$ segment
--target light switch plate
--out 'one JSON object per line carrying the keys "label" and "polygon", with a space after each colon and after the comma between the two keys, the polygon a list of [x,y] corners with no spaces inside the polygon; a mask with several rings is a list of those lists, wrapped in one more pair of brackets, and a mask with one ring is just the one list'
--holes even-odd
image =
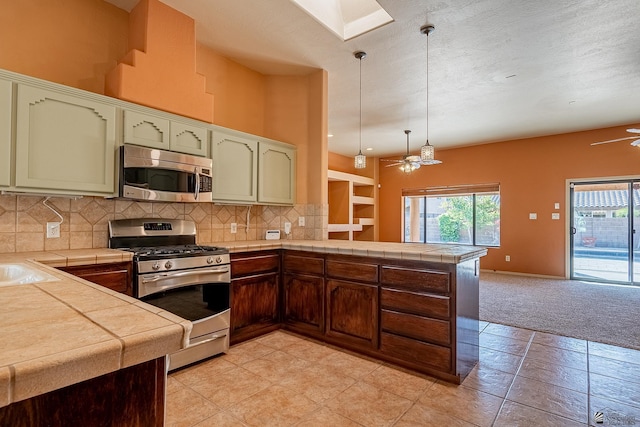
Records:
{"label": "light switch plate", "polygon": [[300,227],[304,227],[306,222],[305,219],[306,218],[302,216],[298,218],[298,224]]}
{"label": "light switch plate", "polygon": [[560,209],[560,203],[555,203],[554,206],[555,209]]}

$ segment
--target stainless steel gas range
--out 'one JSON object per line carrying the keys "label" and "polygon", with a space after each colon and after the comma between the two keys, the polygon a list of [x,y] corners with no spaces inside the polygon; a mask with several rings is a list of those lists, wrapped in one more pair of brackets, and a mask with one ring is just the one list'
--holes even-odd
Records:
{"label": "stainless steel gas range", "polygon": [[126,219],[109,221],[109,247],[134,252],[133,287],[134,297],[191,321],[194,325],[186,348],[170,355],[169,370],[172,370],[229,350],[230,300],[230,257],[226,248],[196,245],[196,228],[193,222],[184,220],[146,219]]}

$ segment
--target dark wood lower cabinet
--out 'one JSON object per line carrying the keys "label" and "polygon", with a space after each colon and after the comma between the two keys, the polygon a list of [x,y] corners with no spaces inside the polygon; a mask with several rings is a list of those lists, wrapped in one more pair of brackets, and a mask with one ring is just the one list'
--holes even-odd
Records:
{"label": "dark wood lower cabinet", "polygon": [[326,295],[327,307],[325,331],[327,336],[345,341],[347,344],[376,349],[378,342],[378,286],[335,280],[328,280],[326,286]]}
{"label": "dark wood lower cabinet", "polygon": [[108,288],[121,293],[131,296],[133,295],[132,282],[132,262],[116,262],[118,263],[95,264],[78,266],[60,267],[59,269],[73,275]]}
{"label": "dark wood lower cabinet", "polygon": [[166,373],[165,357],[153,360],[47,393],[0,408],[0,426],[25,427],[35,427],[54,426],[58,427],[97,426],[141,427],[159,427],[164,425]]}
{"label": "dark wood lower cabinet", "polygon": [[261,334],[279,327],[280,318],[279,313],[279,273],[269,273],[232,280],[231,287],[231,341],[235,343]]}
{"label": "dark wood lower cabinet", "polygon": [[[477,363],[479,356],[478,308],[479,260],[473,259],[457,264],[452,264],[289,250],[248,253],[232,257],[232,344],[282,327],[342,347],[454,382],[460,383]],[[282,253],[281,271],[277,255]],[[234,271],[234,262],[240,262],[239,268]]]}
{"label": "dark wood lower cabinet", "polygon": [[284,294],[284,305],[285,309],[284,318],[285,323],[291,330],[321,335],[324,331],[324,278],[315,276],[295,274],[284,274],[283,286]]}

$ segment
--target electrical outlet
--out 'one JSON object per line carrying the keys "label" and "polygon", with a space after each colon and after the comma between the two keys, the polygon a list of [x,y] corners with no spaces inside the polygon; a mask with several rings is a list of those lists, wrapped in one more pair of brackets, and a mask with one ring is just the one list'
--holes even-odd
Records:
{"label": "electrical outlet", "polygon": [[289,222],[285,222],[284,225],[284,231],[286,235],[289,235],[291,232],[291,223]]}
{"label": "electrical outlet", "polygon": [[46,237],[49,238],[59,238],[60,236],[60,223],[58,222],[47,222],[46,227]]}
{"label": "electrical outlet", "polygon": [[510,262],[510,255],[506,255],[505,257],[505,261],[508,262]]}
{"label": "electrical outlet", "polygon": [[298,225],[301,227],[305,227],[305,222],[306,224],[305,217],[300,216],[302,217],[299,217],[298,220]]}
{"label": "electrical outlet", "polygon": [[237,233],[237,223],[231,223],[230,228],[230,232],[233,234]]}

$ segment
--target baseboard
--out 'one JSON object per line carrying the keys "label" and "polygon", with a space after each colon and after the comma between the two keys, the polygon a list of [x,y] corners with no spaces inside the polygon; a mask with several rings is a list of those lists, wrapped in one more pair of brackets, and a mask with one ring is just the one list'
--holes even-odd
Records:
{"label": "baseboard", "polygon": [[568,278],[561,276],[544,275],[518,272],[504,271],[497,270],[481,269],[481,272],[501,274],[504,275],[510,275],[530,277],[536,278],[540,278],[560,280],[569,280]]}

